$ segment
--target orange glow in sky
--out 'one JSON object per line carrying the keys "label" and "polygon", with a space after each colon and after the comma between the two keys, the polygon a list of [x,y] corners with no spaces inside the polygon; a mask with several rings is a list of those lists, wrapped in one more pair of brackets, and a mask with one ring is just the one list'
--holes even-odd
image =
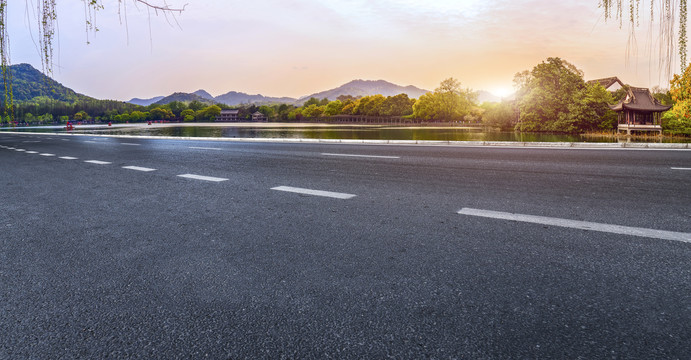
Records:
{"label": "orange glow in sky", "polygon": [[[58,2],[59,40],[55,42],[55,79],[79,92],[99,98],[124,100],[205,89],[215,96],[231,91],[277,96],[299,97],[338,86],[354,79],[385,80],[401,85],[413,85],[432,91],[444,78],[455,77],[463,86],[504,96],[511,92],[514,73],[531,68],[548,57],[561,57],[584,70],[586,79],[617,76],[630,85],[668,88],[667,74],[660,74],[654,59],[657,52],[656,36],[647,32],[645,19],[637,33],[637,47],[629,50],[638,56],[626,57],[628,32],[613,21],[605,22],[597,1],[497,0],[348,0],[326,1],[265,0],[245,1],[211,0],[167,0],[171,7],[188,3],[185,11],[173,20],[147,11],[129,2],[122,21],[117,15],[117,2],[104,2],[105,8],[97,14],[96,23],[100,30],[86,45],[83,2]],[[36,30],[28,31],[36,21],[22,1],[11,1],[8,11],[12,63],[28,62],[40,69],[40,57],[35,47]]]}

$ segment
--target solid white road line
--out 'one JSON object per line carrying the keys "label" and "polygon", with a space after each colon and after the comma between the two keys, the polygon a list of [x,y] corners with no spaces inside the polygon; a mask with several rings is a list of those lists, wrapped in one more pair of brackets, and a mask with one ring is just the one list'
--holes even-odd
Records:
{"label": "solid white road line", "polygon": [[45,153],[41,153],[38,155],[43,156],[50,157],[55,156],[55,154]]}
{"label": "solid white road line", "polygon": [[468,208],[462,208],[457,214],[505,220],[524,222],[562,227],[611,233],[651,238],[684,242],[691,243],[691,233],[676,232],[624,226],[598,223],[539,216],[527,215]]}
{"label": "solid white road line", "polygon": [[64,157],[59,157],[60,159],[71,160],[76,160],[79,158],[67,156],[62,156]]}
{"label": "solid white road line", "polygon": [[101,165],[104,165],[111,164],[111,162],[102,161],[96,160],[87,160],[83,162],[89,163]]}
{"label": "solid white road line", "polygon": [[230,179],[214,177],[206,176],[191,174],[181,174],[183,175],[178,175],[176,176],[180,177],[199,180],[217,182],[226,181]]}
{"label": "solid white road line", "polygon": [[398,156],[389,156],[369,155],[348,154],[327,153],[321,153],[321,155],[326,156],[330,156],[351,157],[370,158],[391,159],[400,159],[400,157]]}
{"label": "solid white road line", "polygon": [[670,169],[677,170],[691,170],[691,168],[685,168],[677,167],[673,167]]}
{"label": "solid white road line", "polygon": [[355,197],[356,195],[351,194],[326,191],[308,189],[285,186],[279,186],[270,189],[272,190],[283,191],[301,194],[318,196],[334,198],[341,199],[349,199]]}
{"label": "solid white road line", "polygon": [[145,172],[156,171],[156,169],[148,168],[144,167],[132,166],[125,166],[121,167],[124,169],[128,169],[132,170]]}
{"label": "solid white road line", "polygon": [[120,143],[121,145],[136,146],[140,146],[140,144],[136,143]]}
{"label": "solid white road line", "polygon": [[219,151],[224,149],[219,148],[205,147],[190,147],[188,148],[193,149],[210,150],[214,150]]}

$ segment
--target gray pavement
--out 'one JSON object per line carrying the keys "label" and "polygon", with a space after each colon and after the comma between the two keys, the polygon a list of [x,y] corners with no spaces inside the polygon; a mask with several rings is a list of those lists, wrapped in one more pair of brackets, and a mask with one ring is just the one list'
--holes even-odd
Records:
{"label": "gray pavement", "polygon": [[[687,150],[617,150],[264,143],[64,136],[0,134],[0,358],[386,358],[687,358],[691,350],[691,244],[685,240],[691,234],[691,153]],[[591,230],[461,214],[464,208],[595,224]],[[605,232],[600,224],[676,233],[679,240]]]}

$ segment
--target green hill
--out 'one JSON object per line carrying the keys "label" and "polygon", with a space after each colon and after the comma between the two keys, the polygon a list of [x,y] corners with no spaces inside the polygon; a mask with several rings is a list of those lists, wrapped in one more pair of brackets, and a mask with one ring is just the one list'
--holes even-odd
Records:
{"label": "green hill", "polygon": [[200,96],[201,95],[180,92],[176,92],[154,103],[157,104],[164,105],[174,101],[177,101],[185,103],[189,103],[193,101],[197,101],[207,105],[212,105],[216,103],[212,100],[206,99]]}
{"label": "green hill", "polygon": [[29,64],[18,64],[10,66],[10,70],[12,78],[12,88],[13,98],[16,103],[26,102],[40,96],[44,96],[53,100],[69,102],[88,100],[93,100],[93,98],[77,93],[71,89],[66,87],[42,73]]}

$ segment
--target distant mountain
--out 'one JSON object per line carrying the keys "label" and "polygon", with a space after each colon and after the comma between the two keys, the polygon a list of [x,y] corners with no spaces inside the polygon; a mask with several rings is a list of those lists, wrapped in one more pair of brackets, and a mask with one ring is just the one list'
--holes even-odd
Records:
{"label": "distant mountain", "polygon": [[202,89],[201,89],[192,93],[192,94],[197,95],[205,99],[210,100],[214,100],[214,97],[206,91]]}
{"label": "distant mountain", "polygon": [[198,95],[188,93],[176,92],[157,101],[154,103],[157,104],[164,105],[174,101],[177,101],[187,103],[194,101],[198,101],[202,103],[210,105],[215,102],[212,100],[206,99]]}
{"label": "distant mountain", "polygon": [[477,92],[478,96],[477,101],[478,104],[481,104],[485,102],[500,102],[506,100],[506,101],[510,101],[515,99],[515,94],[511,94],[504,97],[500,97],[493,94],[487,91],[481,90]]}
{"label": "distant mountain", "polygon": [[130,103],[143,106],[147,106],[157,102],[164,98],[164,96],[157,96],[152,98],[146,99],[134,98],[126,102]]}
{"label": "distant mountain", "polygon": [[[9,66],[12,78],[12,91],[14,101],[19,102],[28,101],[39,96],[45,96],[51,99],[60,101],[71,102],[79,100],[92,100],[93,98],[77,93],[73,90],[48,77],[29,64],[19,64]],[[4,82],[1,86],[4,88]]]}
{"label": "distant mountain", "polygon": [[159,104],[165,104],[175,101],[187,102],[198,101],[209,104],[212,103],[221,103],[231,106],[235,106],[243,104],[251,104],[255,105],[285,103],[286,104],[302,104],[311,97],[315,97],[319,99],[327,98],[330,100],[334,100],[341,95],[364,96],[380,94],[386,96],[394,96],[403,93],[407,94],[410,98],[417,98],[429,91],[412,86],[401,86],[382,80],[373,81],[367,80],[354,80],[337,88],[320,92],[297,99],[289,97],[270,97],[259,94],[253,95],[241,92],[233,91],[214,97],[206,91],[201,89],[191,93],[177,92],[171,95],[165,97],[161,96],[149,99],[139,99],[135,98],[129,101],[130,103],[147,106],[154,103]]}
{"label": "distant mountain", "polygon": [[241,92],[231,91],[227,93],[216,97],[213,99],[217,102],[223,103],[230,106],[234,106],[242,104],[256,104],[289,103],[293,103],[297,100],[289,97],[266,97],[260,94],[256,95],[251,95]]}
{"label": "distant mountain", "polygon": [[320,99],[327,98],[330,100],[336,100],[338,96],[344,95],[361,96],[368,96],[380,94],[386,96],[393,96],[404,93],[411,98],[417,98],[429,91],[412,86],[401,86],[382,80],[355,80],[333,89],[312,94],[298,99],[298,103],[302,103],[312,97]]}
{"label": "distant mountain", "polygon": [[499,102],[503,99],[487,91],[482,90],[478,90],[480,91],[477,91],[477,104],[481,104],[485,102]]}

